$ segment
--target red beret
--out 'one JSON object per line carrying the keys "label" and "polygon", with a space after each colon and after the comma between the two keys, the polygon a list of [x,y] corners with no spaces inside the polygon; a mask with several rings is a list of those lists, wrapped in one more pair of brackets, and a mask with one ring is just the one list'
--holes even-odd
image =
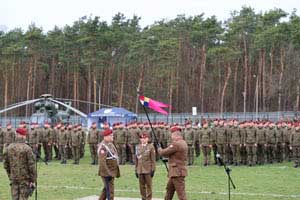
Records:
{"label": "red beret", "polygon": [[103,136],[107,136],[111,134],[112,134],[112,130],[110,129],[105,129],[102,133]]}
{"label": "red beret", "polygon": [[147,132],[143,132],[140,136],[140,138],[149,138],[149,136]]}
{"label": "red beret", "polygon": [[177,131],[181,132],[181,128],[176,126],[175,126],[171,128],[170,129],[170,130],[172,133]]}
{"label": "red beret", "polygon": [[26,134],[27,132],[25,128],[18,128],[17,127],[16,132],[21,135],[26,136]]}

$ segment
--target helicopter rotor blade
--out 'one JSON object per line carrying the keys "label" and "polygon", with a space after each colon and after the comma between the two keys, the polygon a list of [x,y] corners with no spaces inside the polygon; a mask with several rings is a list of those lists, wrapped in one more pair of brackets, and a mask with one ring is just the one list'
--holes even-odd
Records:
{"label": "helicopter rotor blade", "polygon": [[71,101],[83,103],[97,105],[99,105],[107,107],[115,107],[113,106],[108,105],[104,104],[101,104],[88,101],[80,100],[73,99],[59,98],[54,98],[56,99],[66,101]]}
{"label": "helicopter rotor blade", "polygon": [[50,101],[54,102],[63,106],[70,109],[71,110],[76,113],[85,118],[88,116],[84,113],[76,109],[75,108],[64,103],[53,99],[47,99]]}
{"label": "helicopter rotor blade", "polygon": [[10,105],[7,107],[1,110],[0,109],[0,114],[11,110],[14,109],[18,108],[19,107],[25,106],[36,102],[42,100],[40,99],[35,99],[31,100],[25,101],[22,102]]}

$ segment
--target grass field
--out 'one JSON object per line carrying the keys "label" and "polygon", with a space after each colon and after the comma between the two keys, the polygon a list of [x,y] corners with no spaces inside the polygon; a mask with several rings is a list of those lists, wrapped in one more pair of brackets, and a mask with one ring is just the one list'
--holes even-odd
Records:
{"label": "grass field", "polygon": [[[237,188],[232,191],[231,199],[235,200],[247,200],[251,199],[258,200],[285,199],[300,199],[300,169],[293,168],[292,163],[277,164],[253,167],[231,167],[232,171],[232,178]],[[73,161],[69,160],[67,165],[62,165],[57,161],[53,161],[47,165],[43,163],[38,163],[38,199],[45,200],[65,200],[99,194],[102,188],[102,183],[100,179],[97,175],[98,170],[97,166],[90,165],[90,158],[87,150],[85,158],[81,160],[80,165],[71,165]],[[189,200],[198,200],[202,199],[217,200],[228,199],[227,177],[223,167],[214,166],[204,167],[201,164],[202,157],[196,159],[195,165],[189,168],[189,175],[186,179],[186,189]],[[121,167],[121,177],[115,181],[116,196],[121,197],[139,197],[139,193],[138,182],[134,174],[134,167],[130,164]],[[167,180],[165,167],[159,162],[157,168],[153,182],[153,196],[159,198],[163,198],[165,193],[165,187]],[[8,179],[2,163],[0,165],[0,200],[10,200],[10,189]]]}

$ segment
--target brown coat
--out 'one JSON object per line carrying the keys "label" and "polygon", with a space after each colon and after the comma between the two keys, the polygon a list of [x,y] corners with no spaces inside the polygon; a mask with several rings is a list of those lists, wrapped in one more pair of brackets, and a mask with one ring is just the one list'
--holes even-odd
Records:
{"label": "brown coat", "polygon": [[172,143],[165,149],[158,149],[158,151],[161,156],[168,157],[169,159],[168,164],[169,168],[169,172],[168,177],[183,177],[187,176],[187,169],[186,165],[188,148],[187,144],[184,140],[180,140]]}
{"label": "brown coat", "polygon": [[107,176],[116,177],[120,177],[120,173],[118,161],[119,158],[118,157],[117,151],[113,143],[107,143],[104,141],[102,141],[99,145],[98,150],[99,164],[99,168],[98,175],[102,177],[109,177]]}
{"label": "brown coat", "polygon": [[150,171],[155,171],[155,169],[156,159],[154,146],[151,144],[147,144],[144,146],[141,144],[140,143],[137,147],[136,154],[136,172],[139,174],[149,174],[152,172]]}

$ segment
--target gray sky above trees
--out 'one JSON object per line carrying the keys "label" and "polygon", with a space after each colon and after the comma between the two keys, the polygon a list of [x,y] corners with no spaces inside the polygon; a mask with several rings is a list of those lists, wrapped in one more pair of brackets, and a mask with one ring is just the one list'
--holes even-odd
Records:
{"label": "gray sky above trees", "polygon": [[55,25],[62,27],[67,24],[71,25],[82,16],[100,16],[100,20],[110,22],[112,18],[116,13],[121,12],[129,19],[134,15],[141,17],[141,26],[144,27],[152,24],[156,21],[163,19],[173,19],[179,14],[184,14],[187,16],[191,16],[205,13],[205,17],[216,15],[219,20],[225,20],[229,18],[232,11],[236,10],[240,10],[242,6],[251,6],[256,12],[265,11],[275,8],[280,8],[289,13],[291,13],[295,7],[299,16],[300,4],[298,0],[211,0],[104,0],[44,0],[0,0],[0,30],[10,30],[19,27],[26,31],[29,24],[34,23],[39,27],[42,27],[44,31],[48,31],[54,28]]}

